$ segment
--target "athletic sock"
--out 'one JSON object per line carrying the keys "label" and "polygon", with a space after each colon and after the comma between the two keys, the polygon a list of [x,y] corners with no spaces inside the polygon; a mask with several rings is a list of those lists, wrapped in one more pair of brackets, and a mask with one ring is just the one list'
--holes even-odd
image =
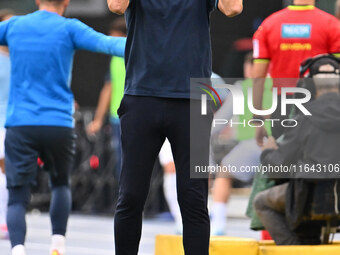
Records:
{"label": "athletic sock", "polygon": [[180,234],[181,232],[182,234],[182,219],[180,210],[177,199],[176,178],[176,174],[174,173],[165,173],[164,176],[164,181],[163,186],[165,197],[169,207],[171,213],[175,220],[176,228],[176,232]]}
{"label": "athletic sock", "polygon": [[64,236],[60,235],[53,235],[52,238],[51,244],[50,253],[53,254],[52,252],[54,251],[58,251],[60,255],[64,255],[65,253],[65,240],[66,240]]}
{"label": "athletic sock", "polygon": [[26,255],[25,248],[23,245],[16,245],[16,246],[12,248],[12,255]]}
{"label": "athletic sock", "polygon": [[214,235],[224,235],[227,222],[227,216],[226,218],[227,210],[227,206],[225,203],[221,202],[214,202],[213,207],[212,205],[212,210],[211,214],[212,218],[211,223],[211,234]]}

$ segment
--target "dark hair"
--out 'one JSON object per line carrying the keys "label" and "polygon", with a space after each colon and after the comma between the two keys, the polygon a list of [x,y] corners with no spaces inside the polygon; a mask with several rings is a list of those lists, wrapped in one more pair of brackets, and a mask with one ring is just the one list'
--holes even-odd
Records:
{"label": "dark hair", "polygon": [[48,2],[54,4],[60,4],[64,2],[66,0],[40,0],[40,2]]}
{"label": "dark hair", "polygon": [[15,15],[14,11],[13,11],[9,9],[2,9],[4,10],[0,10],[0,22],[5,20],[3,19],[7,16],[13,16]]}
{"label": "dark hair", "polygon": [[127,33],[126,24],[124,17],[121,16],[121,17],[116,18],[115,20],[110,23],[109,28],[109,32],[114,31],[118,31],[124,34],[126,34]]}

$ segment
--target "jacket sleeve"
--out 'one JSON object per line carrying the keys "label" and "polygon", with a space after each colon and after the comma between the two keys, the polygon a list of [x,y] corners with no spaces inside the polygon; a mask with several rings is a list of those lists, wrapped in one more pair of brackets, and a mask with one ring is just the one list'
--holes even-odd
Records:
{"label": "jacket sleeve", "polygon": [[116,56],[120,57],[124,57],[126,38],[120,37],[115,37],[107,36],[101,33],[97,32],[93,29],[76,19],[68,20],[69,24],[67,28],[70,34],[71,39],[74,43],[75,49],[86,50],[94,52],[107,54]]}
{"label": "jacket sleeve", "polygon": [[308,132],[307,128],[306,121],[301,115],[296,120],[299,124],[295,127],[289,128],[284,134],[284,139],[280,142],[277,150],[266,150],[262,153],[261,158],[261,163],[264,165],[281,166],[281,165],[285,166],[289,166],[295,164],[297,164],[299,160],[302,156],[303,146],[306,134]]}

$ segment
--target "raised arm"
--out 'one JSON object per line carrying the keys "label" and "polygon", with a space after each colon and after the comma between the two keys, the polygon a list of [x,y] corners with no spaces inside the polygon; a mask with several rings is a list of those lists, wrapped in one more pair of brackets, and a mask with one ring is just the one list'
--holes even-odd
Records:
{"label": "raised arm", "polygon": [[71,20],[72,23],[68,26],[69,32],[76,49],[86,50],[94,52],[101,53],[122,57],[124,56],[126,40],[126,38],[122,37],[117,37],[107,36],[101,33],[97,32],[88,26],[78,20]]}
{"label": "raised arm", "polygon": [[108,6],[111,12],[115,13],[119,15],[120,15],[124,14],[129,5],[130,0],[107,0]]}
{"label": "raised arm", "polygon": [[219,10],[227,16],[229,17],[233,17],[239,14],[243,11],[243,0],[216,0],[217,6]]}

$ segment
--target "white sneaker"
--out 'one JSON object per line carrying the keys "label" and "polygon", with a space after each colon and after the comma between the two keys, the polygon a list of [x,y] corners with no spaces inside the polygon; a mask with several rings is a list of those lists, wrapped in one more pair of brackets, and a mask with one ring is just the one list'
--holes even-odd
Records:
{"label": "white sneaker", "polygon": [[57,250],[52,250],[51,255],[64,255],[62,254]]}
{"label": "white sneaker", "polygon": [[53,235],[52,238],[50,253],[50,255],[64,255],[65,251],[65,237],[61,235]]}
{"label": "white sneaker", "polygon": [[12,248],[12,255],[26,255],[25,248],[23,245],[16,245],[16,246]]}

